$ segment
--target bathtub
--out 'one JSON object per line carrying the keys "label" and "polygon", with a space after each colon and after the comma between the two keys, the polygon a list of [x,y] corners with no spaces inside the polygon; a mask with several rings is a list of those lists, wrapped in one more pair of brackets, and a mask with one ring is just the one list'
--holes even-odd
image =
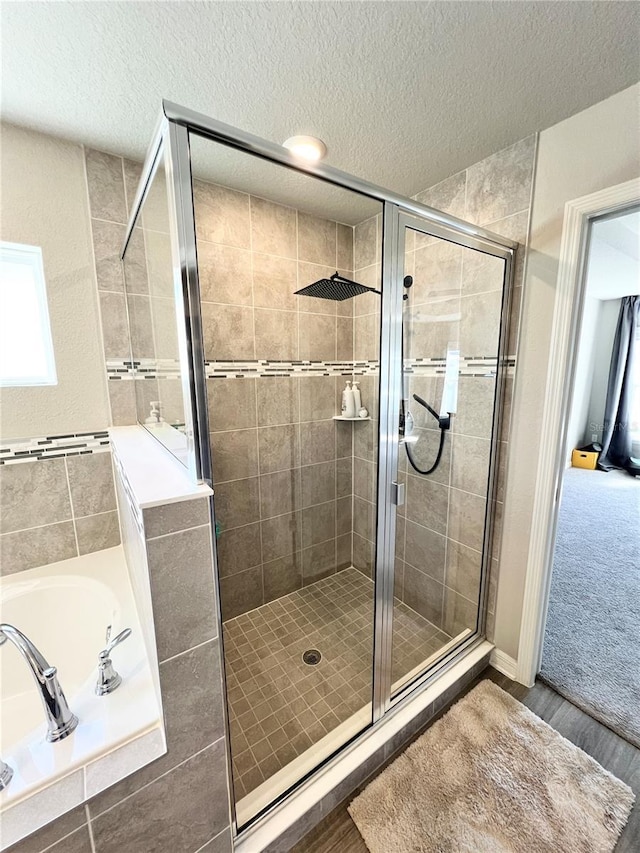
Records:
{"label": "bathtub", "polygon": [[[14,625],[30,638],[51,665],[58,668],[59,680],[72,712],[80,719],[76,730],[61,742],[49,743],[45,740],[46,724],[40,696],[30,669],[10,640],[0,647],[0,756],[15,771],[9,786],[0,794],[3,828],[2,849],[24,834],[19,827],[35,813],[49,817],[37,820],[39,826],[56,816],[55,799],[60,813],[86,799],[166,751],[159,698],[157,664],[147,653],[122,546],[6,576],[0,580],[0,620]],[[122,685],[111,694],[99,698],[95,693],[98,653],[104,648],[106,627],[113,625],[113,636],[129,626],[133,634],[112,652],[114,667],[122,676]],[[28,807],[35,796],[39,808]]]}

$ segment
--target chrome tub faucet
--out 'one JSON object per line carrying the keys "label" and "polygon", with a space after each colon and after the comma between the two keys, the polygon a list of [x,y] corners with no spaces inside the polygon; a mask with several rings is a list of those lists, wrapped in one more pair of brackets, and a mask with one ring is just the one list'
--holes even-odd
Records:
{"label": "chrome tub faucet", "polygon": [[63,692],[58,680],[56,668],[50,666],[39,650],[19,629],[7,623],[1,623],[0,628],[0,646],[8,640],[13,643],[29,666],[36,681],[44,707],[48,728],[46,740],[50,742],[55,742],[63,739],[73,732],[78,724],[78,719],[70,710]]}

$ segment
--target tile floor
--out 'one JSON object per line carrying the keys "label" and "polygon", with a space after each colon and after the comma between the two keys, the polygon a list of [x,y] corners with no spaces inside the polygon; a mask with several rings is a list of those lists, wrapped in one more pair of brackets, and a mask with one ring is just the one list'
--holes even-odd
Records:
{"label": "tile floor", "polygon": [[[374,583],[357,569],[349,568],[224,623],[224,637],[235,794],[238,801],[371,701],[372,637]],[[399,679],[440,648],[450,637],[401,602],[396,599],[394,628],[393,681]],[[302,661],[302,653],[309,649],[318,649],[322,655],[320,663],[312,667]]]}

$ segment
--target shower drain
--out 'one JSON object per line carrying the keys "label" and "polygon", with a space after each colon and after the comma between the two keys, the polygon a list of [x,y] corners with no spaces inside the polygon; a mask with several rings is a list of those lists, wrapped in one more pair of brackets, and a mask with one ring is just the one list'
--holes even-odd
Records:
{"label": "shower drain", "polygon": [[321,652],[316,649],[311,649],[304,652],[302,656],[302,659],[305,664],[312,666],[317,665],[321,661],[322,657]]}

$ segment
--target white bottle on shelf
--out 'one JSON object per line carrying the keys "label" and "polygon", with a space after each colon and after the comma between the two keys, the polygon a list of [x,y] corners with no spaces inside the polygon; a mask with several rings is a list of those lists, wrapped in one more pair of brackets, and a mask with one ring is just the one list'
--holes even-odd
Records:
{"label": "white bottle on shelf", "polygon": [[341,408],[341,417],[346,417],[347,405],[347,392],[349,388],[350,383],[347,381],[345,388],[342,393]]}
{"label": "white bottle on shelf", "polygon": [[358,381],[354,381],[353,384],[352,391],[354,398],[354,416],[359,414],[359,412],[362,407],[361,393]]}
{"label": "white bottle on shelf", "polygon": [[342,417],[347,418],[353,418],[356,416],[356,412],[354,398],[354,393],[351,387],[351,382],[348,380],[342,394]]}

